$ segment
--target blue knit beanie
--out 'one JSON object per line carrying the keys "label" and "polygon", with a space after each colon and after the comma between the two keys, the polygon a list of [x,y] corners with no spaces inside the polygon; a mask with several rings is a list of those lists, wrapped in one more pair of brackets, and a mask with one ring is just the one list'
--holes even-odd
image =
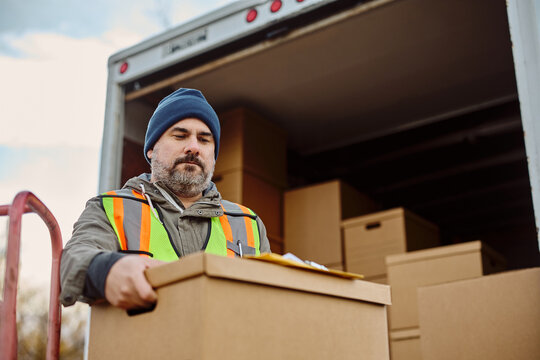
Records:
{"label": "blue knit beanie", "polygon": [[220,125],[218,117],[214,110],[206,100],[201,92],[197,90],[184,88],[180,88],[162,99],[158,105],[149,121],[145,137],[144,152],[144,156],[150,164],[150,160],[147,155],[148,150],[152,149],[155,144],[164,132],[173,125],[179,121],[188,118],[196,118],[204,122],[210,130],[214,138],[215,146],[215,159],[217,160],[219,150],[220,132]]}

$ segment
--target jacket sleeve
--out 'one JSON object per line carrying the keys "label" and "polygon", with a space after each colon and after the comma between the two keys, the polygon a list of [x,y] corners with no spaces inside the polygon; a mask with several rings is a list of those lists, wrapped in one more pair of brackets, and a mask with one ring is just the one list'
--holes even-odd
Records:
{"label": "jacket sleeve", "polygon": [[267,232],[264,224],[260,217],[257,216],[257,221],[260,237],[260,253],[267,253],[271,252],[270,245],[269,241],[267,237]]}
{"label": "jacket sleeve", "polygon": [[73,304],[78,300],[85,302],[91,302],[96,299],[89,298],[84,296],[85,285],[88,269],[93,259],[99,254],[118,252],[120,249],[116,235],[101,205],[101,200],[97,197],[88,200],[85,209],[74,226],[72,237],[67,243],[62,254],[60,274],[61,276],[61,289],[60,300],[65,307]]}

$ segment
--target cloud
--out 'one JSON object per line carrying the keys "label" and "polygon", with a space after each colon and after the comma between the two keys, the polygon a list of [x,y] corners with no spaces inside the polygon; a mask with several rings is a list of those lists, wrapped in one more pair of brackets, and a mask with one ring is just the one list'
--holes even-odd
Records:
{"label": "cloud", "polygon": [[[82,211],[87,200],[91,197],[96,195],[98,178],[98,150],[86,148],[37,148],[20,150],[0,147],[0,173],[2,173],[0,192],[0,204],[8,204],[12,202],[16,194],[23,190],[28,190],[34,193],[49,209],[58,221],[62,234],[65,243],[69,238],[72,230],[72,226]],[[28,214],[23,216],[22,225],[21,280],[35,284],[47,283],[50,276],[50,266],[51,250],[49,233],[45,225],[36,214]],[[6,237],[6,217],[0,217],[0,248],[5,247]],[[11,164],[19,164],[16,169],[11,168]],[[9,162],[2,161],[9,157]]]}
{"label": "cloud", "polygon": [[[182,1],[164,0],[117,0],[113,1],[101,0],[90,1],[74,0],[2,0],[0,4],[0,34],[9,37],[22,37],[30,33],[51,33],[63,35],[78,39],[101,36],[112,28],[125,28],[141,37],[147,37],[225,4],[233,0],[216,0],[208,1],[186,0]],[[0,37],[0,53],[16,57],[22,56],[9,42]]]}
{"label": "cloud", "polygon": [[27,0],[23,1],[13,0],[3,0],[0,6],[0,32],[9,32],[17,34],[21,34],[29,31],[44,31],[67,32],[76,37],[87,36],[92,33],[97,29],[105,29],[111,18],[111,12],[107,11],[107,2],[103,0],[88,1],[74,0],[69,1],[57,0]]}
{"label": "cloud", "polygon": [[117,49],[109,42],[92,38],[76,40],[62,35],[46,33],[44,34],[29,34],[17,39],[10,39],[13,47],[24,53],[26,57],[22,60],[0,55],[0,66],[4,71],[0,93],[0,118],[5,126],[0,134],[0,144],[19,147],[26,146],[34,147],[47,146],[76,146],[99,147],[102,129],[106,89],[106,65],[108,56]]}
{"label": "cloud", "polygon": [[[91,2],[60,0],[2,0],[0,4],[0,68],[3,74],[0,89],[0,117],[2,124],[0,135],[0,204],[10,203],[17,192],[26,189],[33,191],[57,217],[65,243],[69,238],[73,224],[83,209],[87,199],[95,195],[97,190],[99,149],[101,142],[106,94],[107,60],[110,55],[162,30],[167,23],[175,25],[230,2],[231,0],[208,1],[136,0],[122,0],[114,1],[98,0]],[[21,278],[38,284],[46,284],[50,275],[50,240],[46,227],[36,215],[23,216],[21,263]],[[6,238],[5,217],[0,217],[0,248],[4,247]]]}
{"label": "cloud", "polygon": [[[0,94],[0,120],[10,125],[0,133],[0,145],[19,146],[81,146],[98,147],[101,139],[106,92],[107,64],[108,57],[122,48],[132,45],[142,40],[150,30],[160,30],[156,23],[157,13],[149,17],[148,13],[159,7],[171,8],[172,21],[177,23],[194,17],[230,1],[223,0],[212,2],[185,1],[181,5],[161,4],[136,1],[129,4],[125,1],[115,2],[103,13],[103,17],[112,17],[116,22],[98,37],[77,38],[54,32],[34,32],[17,35],[8,32],[0,35],[0,41],[19,54],[18,58],[0,54],[0,68],[4,69]],[[84,26],[95,21],[95,9],[87,9],[87,5],[81,6],[74,18],[68,16],[75,5],[67,5],[63,17],[75,23],[80,14],[88,10],[87,19],[76,23]],[[7,1],[7,8],[14,8],[13,17],[33,4],[39,9],[43,7],[40,2],[34,0],[29,2]],[[36,17],[37,21],[43,17],[48,18],[49,8],[43,8],[44,14]],[[65,3],[57,0],[48,3],[53,7]],[[98,1],[95,6],[99,10],[105,5]]]}
{"label": "cloud", "polygon": [[[161,5],[159,1],[137,0],[117,0],[113,1],[101,0],[88,1],[80,0],[3,0],[0,4],[0,33],[8,33],[19,36],[32,32],[45,32],[61,34],[76,38],[99,36],[112,27],[127,24],[131,30],[140,34],[160,30],[155,18],[147,15],[152,13],[154,8]],[[134,16],[142,13],[143,16]]]}

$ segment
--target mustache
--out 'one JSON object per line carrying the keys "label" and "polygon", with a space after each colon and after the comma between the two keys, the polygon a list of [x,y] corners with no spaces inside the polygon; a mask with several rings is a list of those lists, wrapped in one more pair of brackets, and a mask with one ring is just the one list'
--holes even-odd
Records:
{"label": "mustache", "polygon": [[193,154],[187,154],[186,156],[182,157],[176,159],[173,165],[173,168],[180,164],[185,163],[193,163],[199,166],[204,169],[204,165],[202,161],[201,161],[199,157]]}

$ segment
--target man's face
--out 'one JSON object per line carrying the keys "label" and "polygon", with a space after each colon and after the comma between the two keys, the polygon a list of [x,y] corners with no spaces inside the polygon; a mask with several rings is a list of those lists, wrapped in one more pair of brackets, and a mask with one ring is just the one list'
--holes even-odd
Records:
{"label": "man's face", "polygon": [[201,194],[208,186],[212,177],[215,163],[214,154],[215,145],[213,136],[206,124],[197,118],[188,118],[179,121],[164,132],[151,150],[147,154],[151,160],[152,182],[159,181],[163,183],[178,196],[189,198]]}

